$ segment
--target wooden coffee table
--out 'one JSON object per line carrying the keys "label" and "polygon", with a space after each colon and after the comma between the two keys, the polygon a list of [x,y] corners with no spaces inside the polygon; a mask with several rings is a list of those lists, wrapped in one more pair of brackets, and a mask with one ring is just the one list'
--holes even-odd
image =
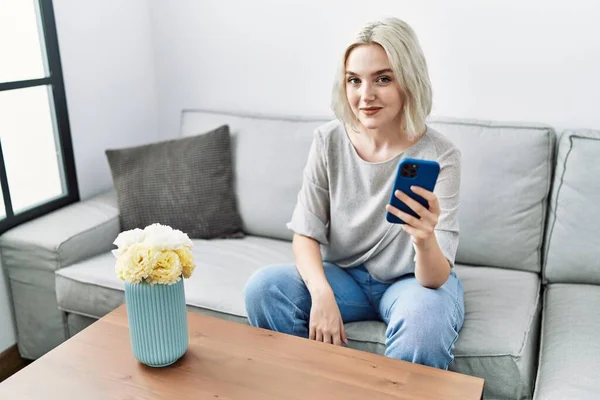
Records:
{"label": "wooden coffee table", "polygon": [[369,353],[307,340],[195,313],[188,313],[190,344],[188,351],[180,360],[168,367],[155,369],[139,363],[133,356],[129,341],[126,309],[124,305],[118,308],[0,384],[0,399],[84,399],[88,400],[99,399],[300,399],[481,399],[484,383],[482,379],[405,362]]}

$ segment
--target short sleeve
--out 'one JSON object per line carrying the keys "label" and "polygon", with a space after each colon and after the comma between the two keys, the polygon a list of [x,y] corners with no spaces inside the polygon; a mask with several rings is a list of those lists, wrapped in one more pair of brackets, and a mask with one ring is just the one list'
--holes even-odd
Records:
{"label": "short sleeve", "polygon": [[310,149],[307,162],[304,169],[303,180],[302,185],[297,198],[297,202],[290,222],[287,223],[287,227],[295,233],[313,238],[321,244],[328,244],[328,230],[330,215],[330,204],[326,157],[324,147],[318,131],[316,131]]}

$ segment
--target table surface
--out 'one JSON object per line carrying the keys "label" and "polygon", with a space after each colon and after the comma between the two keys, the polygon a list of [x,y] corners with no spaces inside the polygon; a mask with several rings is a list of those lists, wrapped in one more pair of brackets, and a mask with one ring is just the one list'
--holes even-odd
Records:
{"label": "table surface", "polygon": [[123,399],[342,399],[481,399],[483,390],[483,379],[406,362],[348,348],[308,340],[195,313],[188,312],[189,348],[182,358],[170,366],[162,368],[152,368],[139,363],[134,357],[130,346],[126,309],[124,304],[0,384],[0,399]]}

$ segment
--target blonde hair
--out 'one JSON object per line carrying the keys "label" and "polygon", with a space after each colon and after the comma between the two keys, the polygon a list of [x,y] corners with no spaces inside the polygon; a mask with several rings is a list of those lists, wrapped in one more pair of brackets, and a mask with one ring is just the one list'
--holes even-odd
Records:
{"label": "blonde hair", "polygon": [[344,123],[350,125],[355,131],[361,125],[351,109],[346,96],[346,61],[351,51],[356,47],[367,44],[376,44],[381,46],[387,54],[394,75],[400,86],[403,98],[402,121],[402,129],[413,141],[425,127],[425,121],[431,111],[432,101],[432,91],[426,61],[419,42],[413,29],[405,22],[396,18],[387,18],[379,21],[367,23],[358,33],[354,41],[345,50],[334,82],[331,106],[337,118]]}

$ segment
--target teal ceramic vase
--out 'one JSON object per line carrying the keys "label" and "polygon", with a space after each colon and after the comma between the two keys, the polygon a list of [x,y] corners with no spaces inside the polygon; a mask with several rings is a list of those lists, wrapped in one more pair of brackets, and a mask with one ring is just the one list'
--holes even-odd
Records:
{"label": "teal ceramic vase", "polygon": [[188,347],[188,330],[184,286],[183,279],[173,285],[159,284],[151,285],[145,282],[133,284],[125,281],[125,297],[129,326],[130,340],[134,356],[138,361],[151,367],[163,367],[171,364],[178,360],[186,351]]}

